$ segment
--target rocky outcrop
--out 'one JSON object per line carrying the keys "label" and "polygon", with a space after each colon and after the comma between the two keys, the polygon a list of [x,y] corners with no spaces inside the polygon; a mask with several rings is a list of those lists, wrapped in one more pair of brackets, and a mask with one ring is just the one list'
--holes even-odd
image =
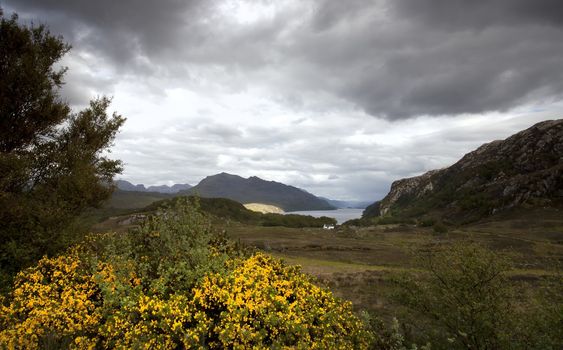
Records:
{"label": "rocky outcrop", "polygon": [[419,176],[395,181],[392,185],[389,194],[379,202],[379,215],[401,215],[410,216],[421,215],[431,212],[438,212],[449,217],[480,217],[493,214],[517,206],[558,206],[563,200],[563,120],[552,120],[539,123],[504,140],[490,142],[467,154],[455,164],[447,168],[431,171]]}
{"label": "rocky outcrop", "polygon": [[422,175],[414,177],[402,179],[393,182],[390,191],[386,197],[380,202],[379,207],[380,216],[384,216],[389,213],[390,207],[401,199],[404,198],[419,198],[428,193],[433,191],[434,187],[432,180],[432,175],[437,173],[440,170],[432,170]]}

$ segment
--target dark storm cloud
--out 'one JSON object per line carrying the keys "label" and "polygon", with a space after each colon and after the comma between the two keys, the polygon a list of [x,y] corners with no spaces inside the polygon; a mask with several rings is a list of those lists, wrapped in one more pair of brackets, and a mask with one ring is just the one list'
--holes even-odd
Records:
{"label": "dark storm cloud", "polygon": [[[281,101],[298,103],[291,108],[309,108],[319,94],[332,96],[332,103],[346,102],[372,115],[393,120],[422,115],[453,115],[508,110],[524,104],[540,104],[560,97],[563,92],[563,3],[557,0],[477,0],[473,1],[451,0],[359,0],[343,1],[321,0],[311,2],[265,1],[212,2],[199,0],[135,1],[19,0],[8,5],[42,20],[63,33],[80,49],[86,49],[108,60],[118,75],[128,73],[158,76],[163,79],[176,79],[180,82],[208,80],[235,90],[261,85]],[[239,23],[230,17],[230,10],[220,7],[226,4],[267,5],[276,7],[274,15],[248,23]],[[308,102],[292,97],[296,93],[307,96]]]}
{"label": "dark storm cloud", "polygon": [[461,0],[395,0],[394,6],[399,15],[424,22],[426,25],[451,29],[467,28],[477,30],[492,26],[506,25],[517,26],[532,24],[563,26],[563,2],[556,0],[476,0],[469,1]]}
{"label": "dark storm cloud", "polygon": [[89,1],[57,0],[20,0],[7,3],[16,10],[31,14],[32,18],[48,24],[50,28],[59,32],[79,50],[88,49],[108,56],[114,63],[123,65],[140,64],[138,60],[139,56],[151,56],[167,52],[189,41],[205,40],[204,35],[198,30],[194,30],[179,43],[178,38],[180,33],[197,27],[206,17],[208,2],[199,0],[169,0],[161,1],[111,0]]}
{"label": "dark storm cloud", "polygon": [[316,12],[321,19],[339,17],[331,29],[324,25],[322,33],[313,31],[300,42],[296,53],[305,52],[308,66],[312,69],[316,66],[319,73],[318,83],[359,106],[372,115],[395,119],[424,115],[452,115],[507,110],[523,104],[544,102],[560,97],[563,90],[563,26],[563,3],[559,1],[458,1],[434,0],[414,1],[398,1],[378,2],[378,6],[370,7],[374,1],[364,1],[366,11],[358,13],[355,7],[334,7],[331,1],[318,3],[324,8]]}

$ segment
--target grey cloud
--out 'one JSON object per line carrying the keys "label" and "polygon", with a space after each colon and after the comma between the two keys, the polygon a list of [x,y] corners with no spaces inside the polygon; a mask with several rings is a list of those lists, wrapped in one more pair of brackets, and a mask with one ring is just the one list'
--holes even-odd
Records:
{"label": "grey cloud", "polygon": [[474,0],[470,1],[458,0],[420,0],[415,1],[405,0],[393,0],[394,9],[398,15],[421,21],[430,26],[452,29],[467,28],[481,31],[484,27],[503,25],[519,26],[532,23],[537,24],[563,26],[563,2],[556,0],[497,0],[493,1],[485,0]]}
{"label": "grey cloud", "polygon": [[[305,52],[306,64],[310,70],[319,72],[313,84],[321,85],[362,108],[372,115],[392,119],[399,119],[422,115],[453,115],[494,111],[505,111],[526,103],[540,103],[560,98],[563,88],[563,42],[559,39],[563,34],[563,27],[556,21],[543,20],[542,14],[554,11],[555,2],[525,2],[535,7],[536,11],[526,11],[526,5],[517,6],[508,1],[488,1],[464,2],[432,1],[423,1],[428,20],[418,20],[419,1],[391,1],[380,9],[390,8],[386,20],[374,15],[355,22],[352,16],[347,31],[335,29],[333,35],[308,35],[296,48],[296,53]],[[469,31],[463,26],[442,27],[440,23],[449,21],[446,12],[464,12],[466,7],[486,11],[490,8],[488,15],[498,20],[484,25],[478,23],[480,17],[475,14],[475,25],[481,29],[477,32]],[[510,22],[504,21],[503,12],[505,8],[515,20]],[[516,21],[527,15],[530,21]]]}
{"label": "grey cloud", "polygon": [[[218,10],[222,2],[166,0],[157,2],[143,1],[90,1],[20,0],[9,4],[17,10],[26,11],[58,28],[73,41],[78,50],[88,50],[106,58],[115,69],[116,75],[131,74],[157,77],[147,83],[156,85],[155,93],[165,85],[207,84],[214,80],[218,87],[229,87],[234,91],[260,85],[280,102],[298,110],[338,105],[359,108],[374,116],[394,120],[423,115],[455,115],[509,110],[525,104],[541,104],[561,97],[563,87],[563,4],[557,0],[479,0],[473,1],[451,0],[373,0],[294,2],[259,2],[277,6],[274,16],[243,25]],[[255,4],[241,0],[240,4]]]}
{"label": "grey cloud", "polygon": [[[16,10],[21,10],[39,14],[39,18],[44,21],[52,18],[54,23],[48,24],[62,30],[65,37],[77,45],[87,44],[98,47],[95,51],[100,52],[113,56],[118,61],[128,61],[128,58],[140,53],[170,49],[179,44],[176,40],[179,36],[174,33],[187,28],[202,19],[206,2],[197,0],[185,1],[181,0],[151,1],[124,0],[118,1],[109,0],[91,1],[54,0],[18,0],[16,4],[12,4]],[[199,40],[197,31],[185,40]]]}

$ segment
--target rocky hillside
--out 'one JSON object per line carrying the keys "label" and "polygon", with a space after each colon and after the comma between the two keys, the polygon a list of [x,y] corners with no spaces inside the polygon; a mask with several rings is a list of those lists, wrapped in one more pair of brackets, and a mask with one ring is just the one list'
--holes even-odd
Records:
{"label": "rocky hillside", "polygon": [[261,203],[279,207],[285,211],[320,210],[335,209],[325,201],[305,191],[295,187],[272,181],[266,181],[256,177],[251,177],[246,179],[239,176],[225,173],[215,175],[206,177],[197,185],[186,191],[181,192],[184,194],[191,194],[209,198],[226,198],[234,200],[240,203]]}
{"label": "rocky hillside", "polygon": [[467,154],[455,164],[447,168],[428,172],[420,176],[398,180],[393,183],[387,197],[365,209],[364,217],[384,216],[385,215],[410,217],[424,215],[440,215],[456,221],[470,221],[515,207],[559,206],[563,201],[563,119],[541,122],[504,140],[490,142]]}

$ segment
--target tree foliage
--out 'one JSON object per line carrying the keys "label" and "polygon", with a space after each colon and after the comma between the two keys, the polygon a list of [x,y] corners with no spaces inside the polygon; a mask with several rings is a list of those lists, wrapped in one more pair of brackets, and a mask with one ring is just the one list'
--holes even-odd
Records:
{"label": "tree foliage", "polygon": [[403,300],[408,306],[436,323],[434,339],[444,338],[444,342],[449,342],[451,348],[492,349],[503,348],[509,318],[507,314],[512,310],[510,291],[506,273],[509,269],[509,264],[494,253],[475,244],[457,243],[451,246],[432,249],[419,256],[419,262],[427,274],[418,280],[405,281]]}
{"label": "tree foliage", "polygon": [[110,103],[110,99],[104,97],[93,100],[88,108],[73,114],[68,104],[58,95],[66,68],[54,68],[70,47],[59,37],[54,36],[43,26],[21,26],[16,15],[6,18],[0,13],[0,282],[8,278],[22,267],[27,266],[45,254],[52,254],[59,251],[72,240],[64,230],[85,208],[97,206],[111,195],[113,176],[121,171],[121,162],[107,158],[108,150],[125,119],[115,113],[110,116],[106,111]]}

